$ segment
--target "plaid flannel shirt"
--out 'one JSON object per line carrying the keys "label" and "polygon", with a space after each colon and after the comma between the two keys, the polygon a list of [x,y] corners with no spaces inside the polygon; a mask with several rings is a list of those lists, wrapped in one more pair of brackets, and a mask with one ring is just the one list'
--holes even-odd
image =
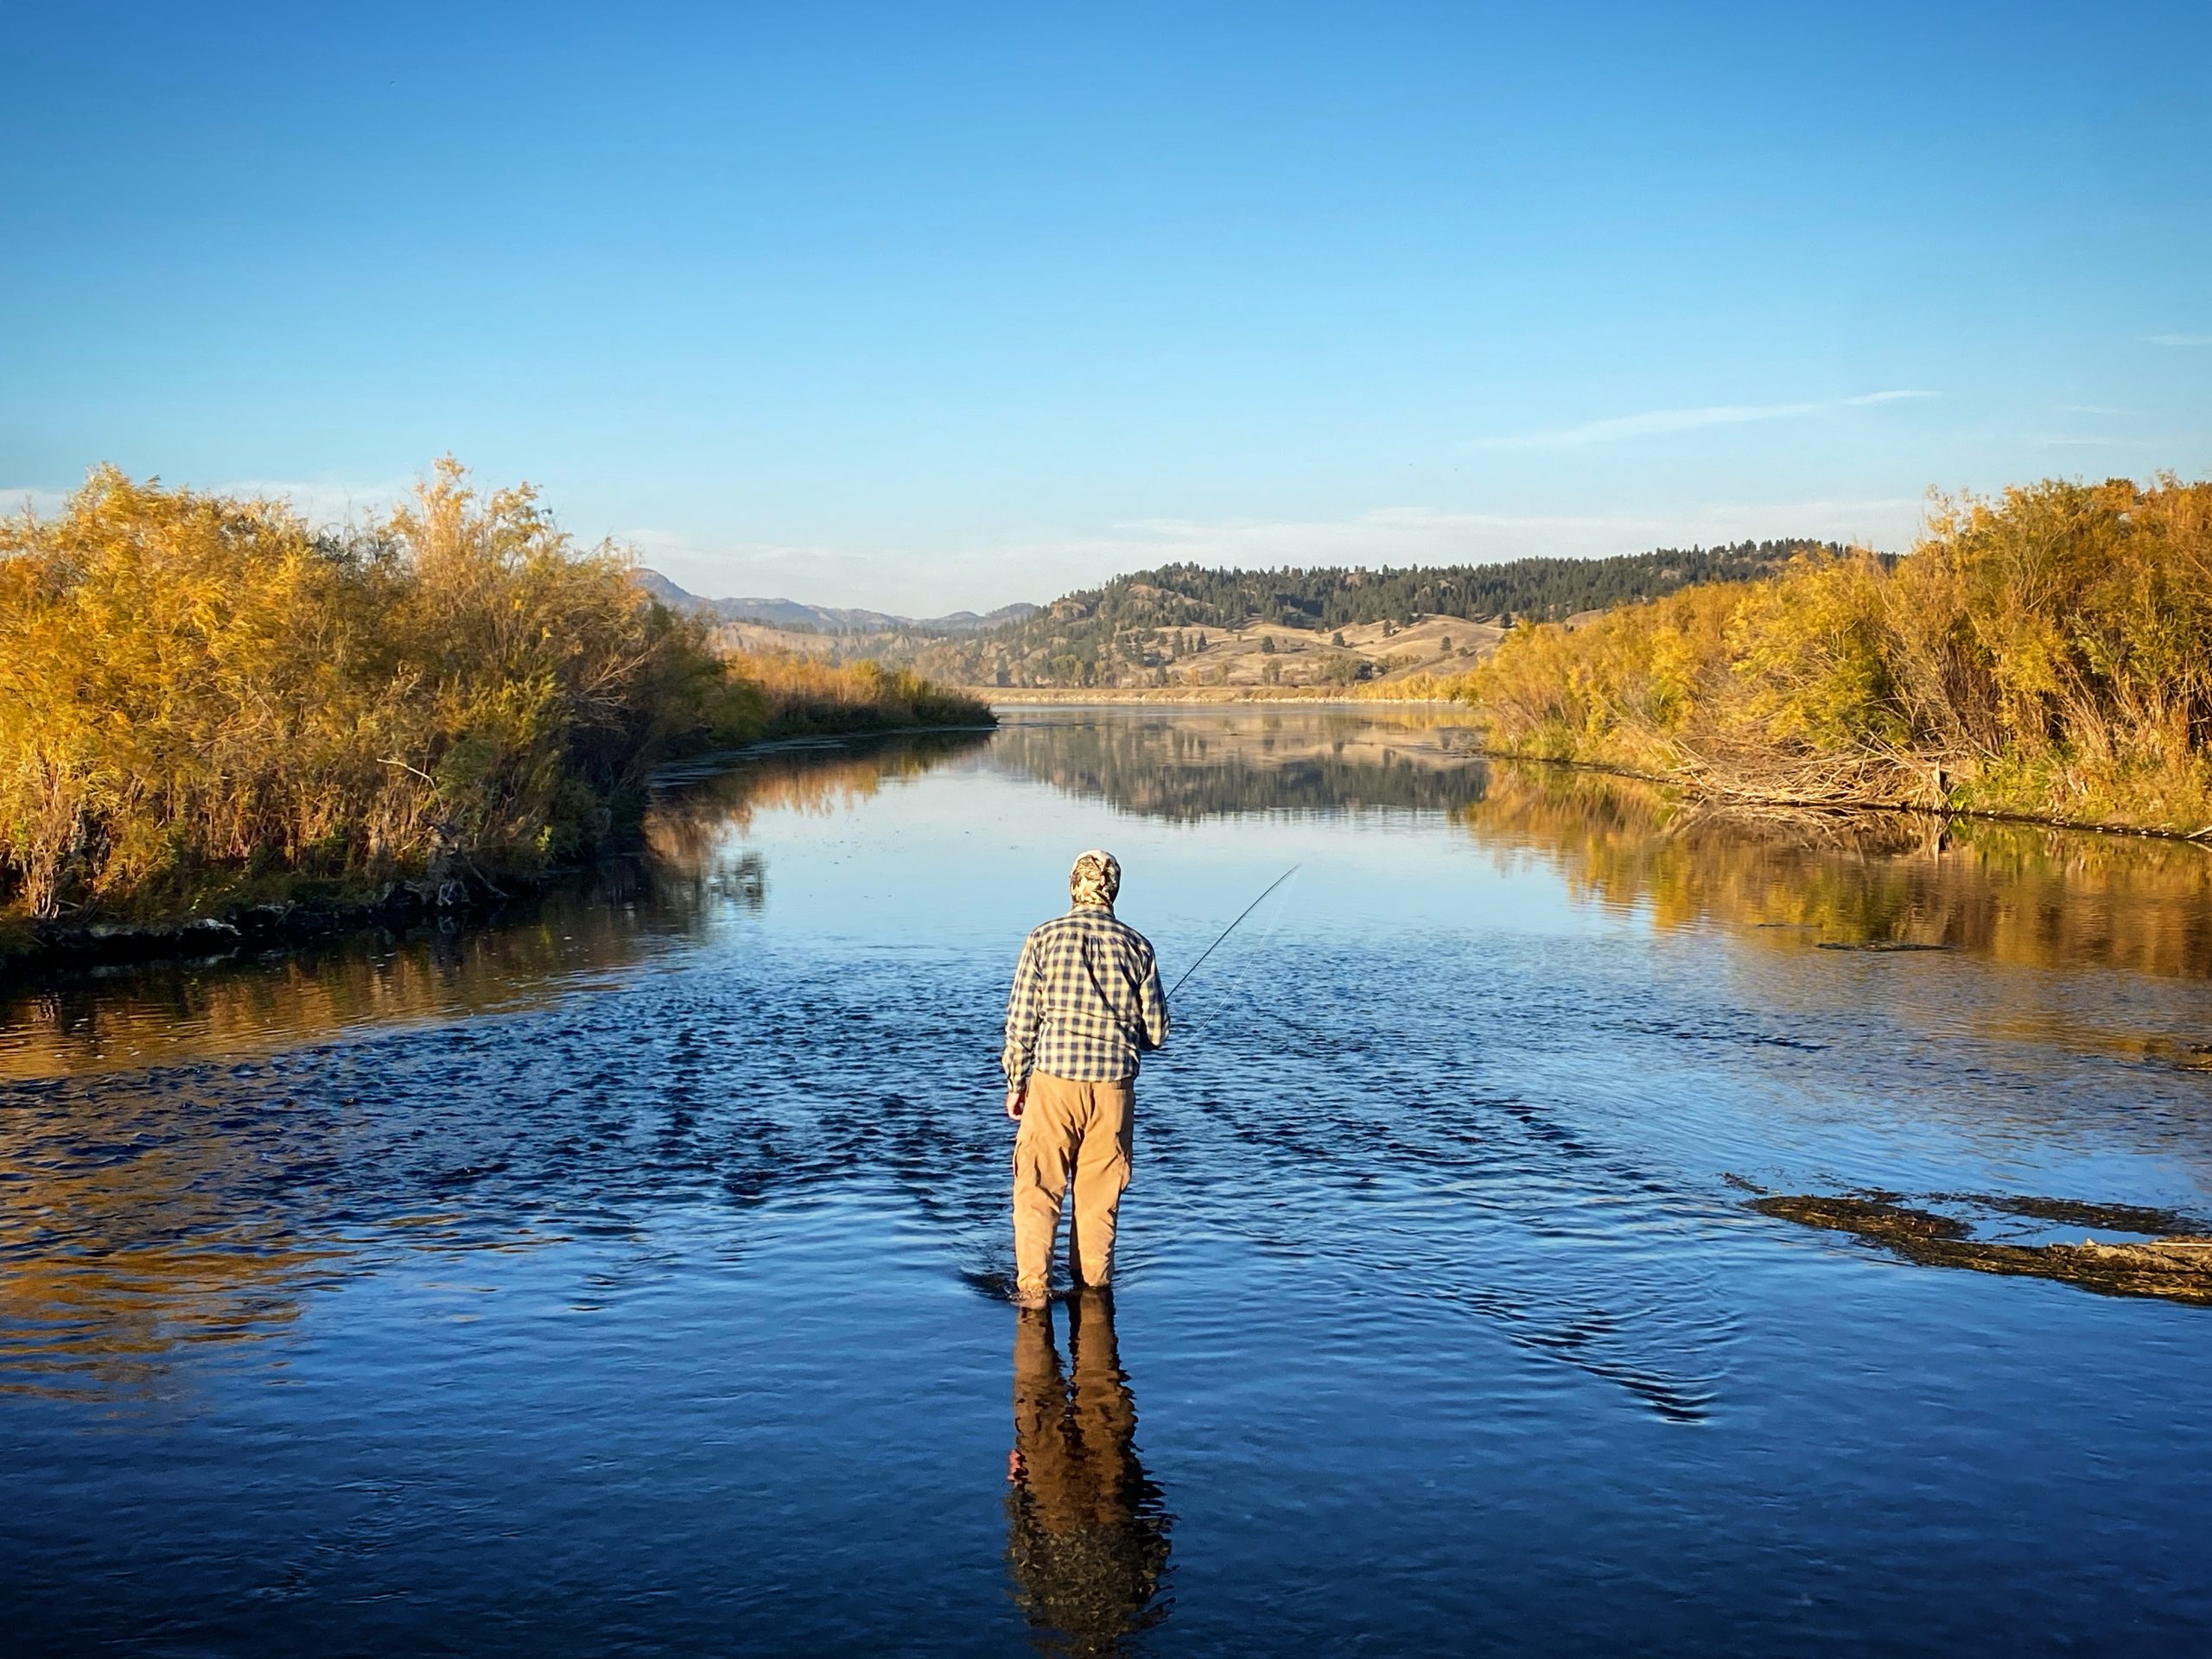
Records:
{"label": "plaid flannel shirt", "polygon": [[1020,1088],[1033,1070],[1076,1081],[1122,1080],[1137,1076],[1140,1054],[1160,1048],[1168,1033],[1168,1014],[1152,946],[1138,931],[1118,920],[1106,906],[1077,905],[1069,912],[1039,925],[1027,937],[1008,999],[1001,1064],[1009,1088]]}

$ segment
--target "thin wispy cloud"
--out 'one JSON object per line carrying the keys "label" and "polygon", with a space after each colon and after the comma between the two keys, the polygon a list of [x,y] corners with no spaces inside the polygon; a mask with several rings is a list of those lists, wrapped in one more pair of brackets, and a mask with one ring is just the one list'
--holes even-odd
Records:
{"label": "thin wispy cloud", "polygon": [[[223,496],[286,501],[309,525],[327,526],[379,518],[413,489],[415,480],[410,478],[365,483],[270,480],[235,480],[208,485],[188,483],[186,486]],[[0,514],[13,514],[27,508],[42,519],[58,516],[73,490],[43,486],[0,489]],[[164,477],[164,485],[179,482]]]}
{"label": "thin wispy cloud", "polygon": [[1811,417],[1849,409],[1936,398],[1940,393],[1924,389],[1897,389],[1874,391],[1840,399],[1777,404],[1712,405],[1650,411],[1594,420],[1570,427],[1473,440],[1471,448],[1513,449],[1566,448],[1669,435],[1714,427]]}
{"label": "thin wispy cloud", "polygon": [[2212,346],[2212,334],[2168,333],[2145,337],[2148,343],[2165,347],[2182,348]]}
{"label": "thin wispy cloud", "polygon": [[38,486],[18,486],[12,488],[0,488],[0,517],[10,517],[27,512],[40,518],[50,518],[58,512],[67,498],[67,492]]}
{"label": "thin wispy cloud", "polygon": [[308,523],[314,525],[354,524],[378,518],[413,490],[416,481],[412,477],[362,483],[267,480],[236,480],[214,486],[215,493],[286,501]]}

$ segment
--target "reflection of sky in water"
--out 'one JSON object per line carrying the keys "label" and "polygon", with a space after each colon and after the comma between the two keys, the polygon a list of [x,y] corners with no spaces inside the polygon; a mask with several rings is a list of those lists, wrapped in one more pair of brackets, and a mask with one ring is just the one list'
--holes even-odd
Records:
{"label": "reflection of sky in water", "polygon": [[[2212,1628],[2192,1528],[2212,1490],[2212,1323],[2202,1311],[1909,1266],[1746,1211],[1743,1189],[2014,1194],[2212,1208],[2212,1077],[2187,1064],[2212,988],[2186,958],[2205,897],[2199,851],[1980,828],[1933,845],[1897,830],[1696,823],[1640,785],[1481,764],[1446,721],[1206,713],[1186,728],[1154,716],[1027,715],[984,747],[785,754],[671,794],[647,836],[661,879],[607,902],[566,895],[520,926],[291,963],[112,981],[83,1017],[110,1021],[92,1070],[54,1075],[81,1040],[41,1014],[18,1020],[0,1116],[0,1459],[44,1499],[0,1519],[0,1567],[30,1586],[23,1627],[83,1637],[95,1577],[104,1627],[242,1652],[352,1645],[1020,1649],[1027,1606],[1081,1625],[1168,1584],[1160,1647],[1820,1651],[2099,1640],[2117,1626],[2178,1651]],[[1193,980],[1145,1081],[1113,1366],[1065,1399],[1105,1414],[1040,1495],[1007,1491],[1051,1365],[975,1286],[1005,1270],[1006,1135],[992,1073],[1003,982],[1022,931],[1058,906],[1071,854],[1102,843],[1125,864],[1124,914],[1155,938],[1171,977],[1286,866],[1300,869]],[[1021,1574],[1056,1550],[1078,1581],[1059,1604]],[[1893,955],[1816,948],[1902,937],[1959,948]],[[1036,1528],[1080,1497],[1098,1527]],[[2087,968],[2054,963],[2076,926]]]}

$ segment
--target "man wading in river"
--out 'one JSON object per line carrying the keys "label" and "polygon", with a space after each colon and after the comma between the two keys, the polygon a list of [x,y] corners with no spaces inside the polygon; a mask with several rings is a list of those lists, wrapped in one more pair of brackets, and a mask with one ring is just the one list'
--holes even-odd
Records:
{"label": "man wading in river", "polygon": [[1109,1284],[1117,1206],[1130,1178],[1135,1083],[1142,1053],[1160,1048],[1168,1034],[1167,1012],[1151,944],[1113,915],[1121,869],[1110,855],[1093,849],[1078,856],[1070,877],[1071,909],[1029,933],[1014,974],[1006,1020],[1002,1065],[1008,1086],[1005,1110],[1020,1123],[1014,1154],[1014,1221],[1019,1306],[1042,1306],[1047,1299],[1049,1268],[1065,1192],[1072,1179],[1073,1211],[1070,1229],[1070,1270],[1077,1287],[1103,1289]]}

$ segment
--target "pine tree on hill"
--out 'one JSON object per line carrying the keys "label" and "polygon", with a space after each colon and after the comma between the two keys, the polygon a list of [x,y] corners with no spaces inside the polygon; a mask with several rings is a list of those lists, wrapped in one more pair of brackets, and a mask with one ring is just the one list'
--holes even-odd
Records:
{"label": "pine tree on hill", "polygon": [[1019,685],[1111,685],[1124,673],[1142,677],[1162,650],[1174,657],[1202,653],[1217,639],[1262,624],[1314,633],[1340,645],[1343,630],[1381,624],[1386,633],[1410,626],[1423,615],[1478,621],[1552,620],[1661,596],[1688,585],[1767,575],[1797,556],[1832,556],[1844,550],[1836,543],[1789,538],[1653,551],[1600,559],[1532,557],[1500,564],[1406,569],[1287,568],[1269,571],[1215,569],[1182,562],[1115,578],[1100,588],[1070,594],[1035,613],[959,639],[933,642],[918,654],[918,665],[938,677],[973,683],[987,678]]}

